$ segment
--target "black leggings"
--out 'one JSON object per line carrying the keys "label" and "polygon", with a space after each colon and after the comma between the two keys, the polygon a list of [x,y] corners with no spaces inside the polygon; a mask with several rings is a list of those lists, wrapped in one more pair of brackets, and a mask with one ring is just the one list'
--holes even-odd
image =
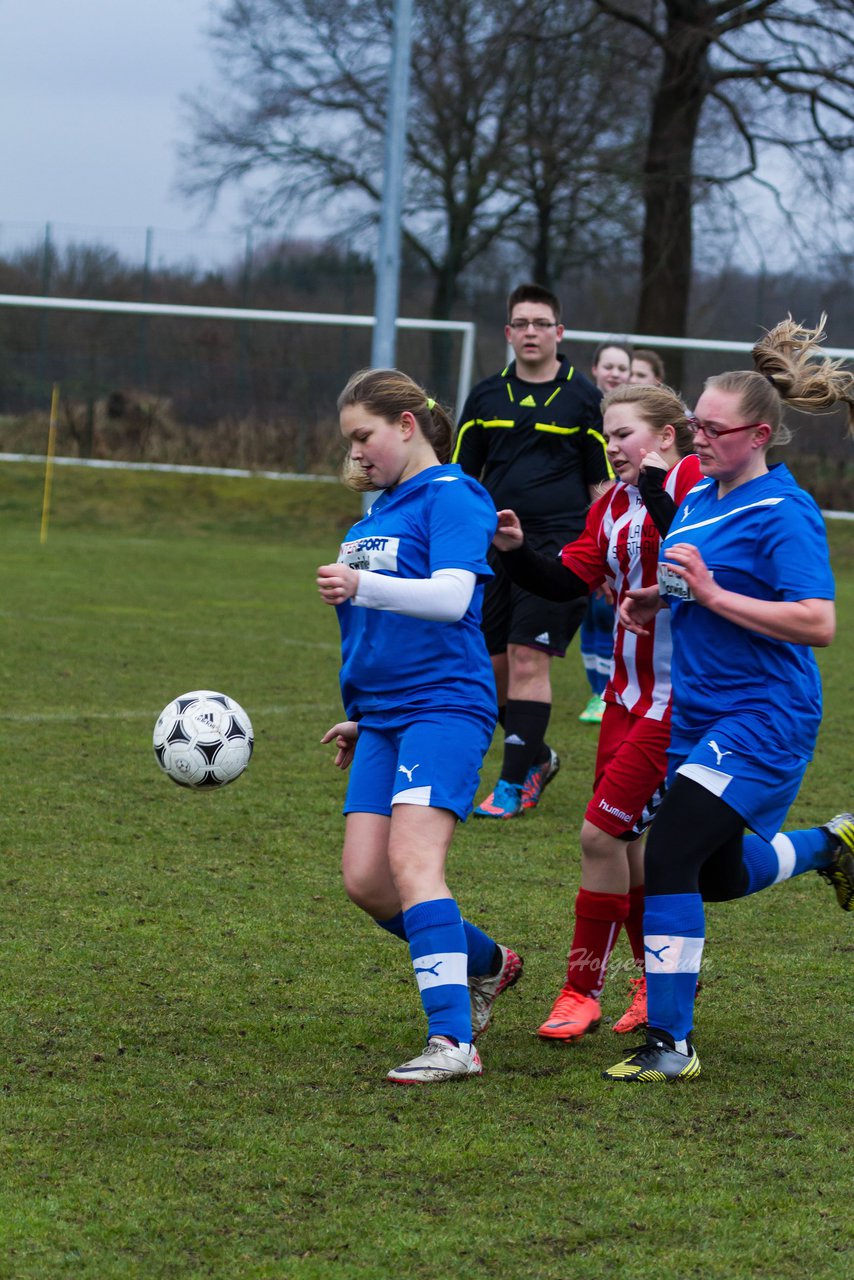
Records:
{"label": "black leggings", "polygon": [[742,897],[748,888],[748,877],[743,861],[744,819],[724,801],[691,779],[678,774],[665,796],[650,829],[645,852],[645,892],[649,895],[700,893],[704,901],[724,901]]}

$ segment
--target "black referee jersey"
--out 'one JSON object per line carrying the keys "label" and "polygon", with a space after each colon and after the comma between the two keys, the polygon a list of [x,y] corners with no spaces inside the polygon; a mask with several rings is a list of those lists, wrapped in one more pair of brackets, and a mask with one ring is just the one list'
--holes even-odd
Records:
{"label": "black referee jersey", "polygon": [[517,377],[515,360],[501,372],[483,380],[470,391],[462,414],[452,459],[467,473],[481,480],[492,496],[498,509],[512,507],[527,530],[562,531],[567,539],[581,531],[590,501],[589,486],[614,477],[606,458],[600,406],[601,395],[593,382],[570,365],[565,356],[559,356],[560,367],[554,380],[530,383]]}

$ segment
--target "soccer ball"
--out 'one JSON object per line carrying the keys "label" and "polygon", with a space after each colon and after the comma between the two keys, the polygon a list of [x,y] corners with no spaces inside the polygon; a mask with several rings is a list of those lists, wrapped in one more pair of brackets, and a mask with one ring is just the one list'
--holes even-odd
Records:
{"label": "soccer ball", "polygon": [[216,788],[232,782],[246,769],[252,754],[254,742],[252,725],[248,715],[236,701],[224,694],[201,689],[181,695],[166,706],[156,721],[153,736],[154,753],[160,767],[178,785],[194,788]]}

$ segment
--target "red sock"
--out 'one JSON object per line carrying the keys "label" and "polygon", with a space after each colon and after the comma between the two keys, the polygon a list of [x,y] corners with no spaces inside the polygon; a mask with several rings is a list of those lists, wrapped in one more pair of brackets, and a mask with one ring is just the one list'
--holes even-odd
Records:
{"label": "red sock", "polygon": [[567,973],[567,986],[586,996],[598,998],[603,986],[609,958],[629,911],[629,895],[591,892],[582,887],[578,893],[575,905],[575,926]]}
{"label": "red sock", "polygon": [[644,884],[640,884],[630,888],[629,895],[629,911],[625,923],[626,932],[629,939],[635,963],[640,973],[644,973],[645,961],[643,934]]}

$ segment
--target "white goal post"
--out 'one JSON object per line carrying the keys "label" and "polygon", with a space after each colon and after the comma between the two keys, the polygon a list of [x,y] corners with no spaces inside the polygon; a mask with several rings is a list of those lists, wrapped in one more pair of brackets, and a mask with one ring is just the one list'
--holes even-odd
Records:
{"label": "white goal post", "polygon": [[[610,332],[565,329],[563,339],[596,344],[626,342],[633,347],[679,349],[688,351],[751,352],[755,343],[713,339],[683,338],[632,333],[618,334]],[[825,347],[822,343],[821,349],[822,353],[834,358],[854,359],[854,349]]]}

